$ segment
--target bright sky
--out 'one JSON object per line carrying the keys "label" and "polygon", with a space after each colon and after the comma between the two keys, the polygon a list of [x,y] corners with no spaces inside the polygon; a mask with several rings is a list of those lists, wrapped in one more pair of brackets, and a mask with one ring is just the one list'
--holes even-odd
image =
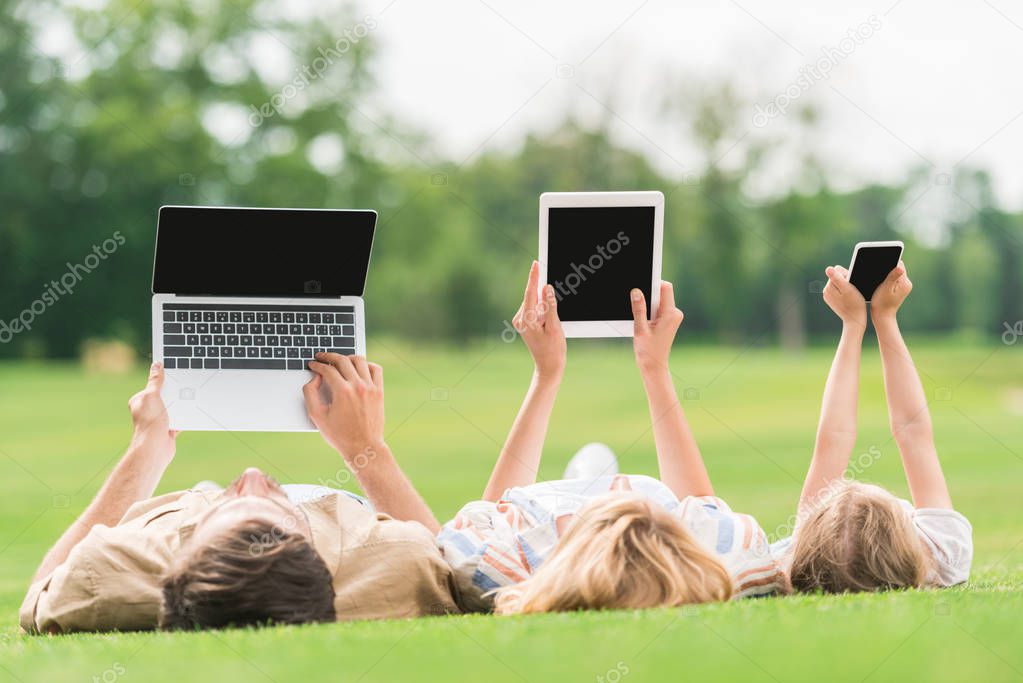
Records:
{"label": "bright sky", "polygon": [[[732,79],[751,102],[765,106],[791,86],[797,104],[812,101],[825,113],[820,132],[799,144],[823,157],[840,187],[901,180],[910,166],[925,165],[940,187],[942,173],[954,176],[960,163],[984,166],[993,172],[1001,200],[1009,207],[1023,207],[1023,91],[1018,66],[1023,63],[1023,5],[1005,0],[965,0],[956,3],[921,0],[880,0],[876,2],[765,0],[563,2],[478,0],[372,0],[364,5],[377,24],[371,38],[380,42],[378,70],[384,108],[427,131],[440,152],[462,160],[484,147],[514,145],[528,130],[545,129],[571,111],[585,118],[608,117],[619,140],[643,150],[665,170],[698,172],[701,164],[682,134],[686,120],[662,110],[663,97],[679,83]],[[741,155],[747,143],[759,136],[778,137],[793,129],[785,115],[755,117],[752,104],[742,115],[747,133],[729,154]],[[785,184],[786,173],[779,167],[765,185]],[[814,70],[799,83],[802,68],[817,64]],[[850,31],[861,34],[856,41],[846,39]]]}

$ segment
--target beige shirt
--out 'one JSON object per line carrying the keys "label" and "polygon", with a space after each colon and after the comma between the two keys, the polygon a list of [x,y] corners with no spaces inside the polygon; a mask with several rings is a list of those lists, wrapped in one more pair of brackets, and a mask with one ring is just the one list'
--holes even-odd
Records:
{"label": "beige shirt", "polygon": [[[132,506],[116,526],[96,525],[52,573],[31,585],[20,610],[20,627],[31,633],[152,629],[158,625],[162,594],[161,579],[176,551],[190,535],[198,518],[218,499],[220,492],[182,491],[142,501]],[[372,511],[345,495],[333,494],[302,505],[311,526],[314,545],[334,577],[335,605],[338,620],[402,618],[457,612],[452,571],[442,557],[432,534],[419,523],[399,521]]]}

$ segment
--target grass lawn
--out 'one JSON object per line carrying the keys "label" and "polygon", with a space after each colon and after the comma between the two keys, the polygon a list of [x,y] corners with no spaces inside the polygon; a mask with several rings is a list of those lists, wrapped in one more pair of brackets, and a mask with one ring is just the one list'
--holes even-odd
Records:
{"label": "grass lawn", "polygon": [[[923,340],[913,346],[931,403],[938,445],[956,506],[973,522],[976,553],[970,585],[952,590],[835,597],[802,596],[668,610],[500,618],[473,616],[197,634],[121,634],[31,638],[17,634],[17,610],[31,574],[49,546],[89,501],[125,445],[130,429],[125,401],[143,382],[143,369],[129,376],[88,375],[73,365],[0,363],[0,681],[129,681],[270,680],[407,681],[412,680],[585,681],[726,679],[745,680],[1023,680],[1023,501],[1023,345],[982,347]],[[737,509],[755,514],[770,535],[790,517],[810,454],[820,394],[832,351],[818,348],[797,357],[773,350],[678,347],[672,369],[718,493]],[[530,376],[526,350],[497,341],[457,351],[416,349],[396,342],[370,340],[370,351],[387,369],[388,439],[405,468],[442,521],[479,494]],[[625,344],[574,342],[547,446],[542,476],[556,478],[572,453],[585,441],[604,441],[614,448],[627,472],[656,474],[649,418],[630,350]],[[284,482],[345,481],[343,465],[316,434],[184,434],[160,492],[184,488],[202,478],[227,482],[248,465],[258,466]],[[882,455],[863,476],[908,496],[897,452],[889,435],[877,349],[868,341],[862,373],[859,454],[877,448]]]}

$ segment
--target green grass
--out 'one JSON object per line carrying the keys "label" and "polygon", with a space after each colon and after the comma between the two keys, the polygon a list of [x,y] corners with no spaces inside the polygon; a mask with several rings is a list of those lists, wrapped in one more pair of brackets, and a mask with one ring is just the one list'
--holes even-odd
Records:
{"label": "green grass", "polygon": [[[1023,504],[1023,346],[964,347],[939,340],[920,343],[915,352],[932,405],[937,441],[956,505],[974,524],[976,553],[970,586],[944,591],[833,597],[801,596],[671,610],[500,618],[474,616],[198,634],[117,634],[35,638],[18,635],[16,612],[30,576],[45,551],[88,501],[125,445],[129,427],[125,400],[142,382],[142,370],[129,376],[88,375],[70,364],[0,364],[0,680],[192,681],[197,680],[378,680],[605,681],[663,679],[807,680],[825,676],[837,680],[1018,680],[1023,677],[1019,614],[1023,613]],[[820,392],[831,356],[828,348],[796,356],[772,350],[678,348],[672,362],[680,392],[691,388],[685,404],[719,494],[739,510],[755,513],[769,534],[790,517],[811,449]],[[442,520],[479,494],[530,375],[524,349],[499,343],[455,351],[418,349],[385,340],[370,344],[375,358],[386,366],[389,441],[409,474]],[[543,477],[556,478],[574,449],[591,439],[607,442],[618,452],[624,471],[656,474],[653,445],[643,396],[627,345],[575,342],[547,445]],[[202,478],[227,482],[248,465],[258,466],[285,482],[314,482],[345,478],[339,459],[314,435],[184,434],[160,491],[184,488]],[[858,454],[876,446],[883,455],[864,476],[907,496],[896,449],[889,436],[877,352],[868,342],[863,370]]]}

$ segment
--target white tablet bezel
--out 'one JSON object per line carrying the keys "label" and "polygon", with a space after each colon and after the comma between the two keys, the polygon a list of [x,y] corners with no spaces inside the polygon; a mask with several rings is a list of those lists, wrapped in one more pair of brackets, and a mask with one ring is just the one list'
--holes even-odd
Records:
{"label": "white tablet bezel", "polygon": [[[868,241],[860,242],[855,245],[850,264],[848,269],[850,280],[852,275],[860,249],[862,248],[866,249],[880,247],[898,247],[900,251],[899,254],[900,261],[904,252],[904,243],[900,240],[892,240],[890,241]],[[870,298],[865,299],[869,304]]]}
{"label": "white tablet bezel", "polygon": [[[664,196],[660,191],[638,191],[634,192],[550,192],[541,194],[539,200],[539,275],[541,286],[547,283],[548,235],[548,213],[551,208],[646,206],[654,206],[654,228],[650,311],[651,319],[655,317],[659,301],[662,261]],[[566,337],[633,337],[633,319],[601,321],[561,321]]]}

